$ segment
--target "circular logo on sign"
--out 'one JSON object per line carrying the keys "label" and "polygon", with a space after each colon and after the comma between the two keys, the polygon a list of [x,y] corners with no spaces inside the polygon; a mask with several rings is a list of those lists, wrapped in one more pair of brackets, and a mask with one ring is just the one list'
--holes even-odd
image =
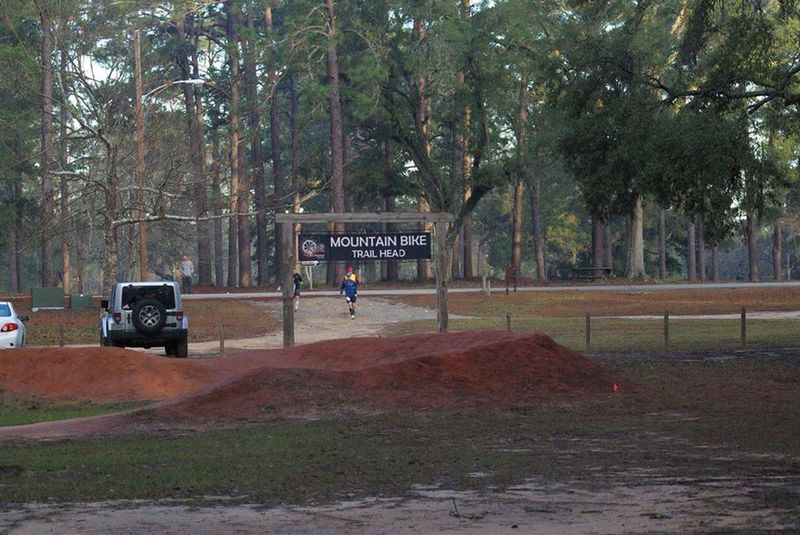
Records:
{"label": "circular logo on sign", "polygon": [[306,239],[301,243],[301,248],[304,254],[310,256],[314,255],[318,251],[318,247],[315,241],[310,239]]}

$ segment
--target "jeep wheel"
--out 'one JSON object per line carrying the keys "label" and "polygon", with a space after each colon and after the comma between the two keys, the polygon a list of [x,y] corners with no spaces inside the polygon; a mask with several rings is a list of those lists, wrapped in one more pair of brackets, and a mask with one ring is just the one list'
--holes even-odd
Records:
{"label": "jeep wheel", "polygon": [[168,342],[165,346],[165,354],[168,356],[175,356],[176,352],[176,344],[172,342]]}
{"label": "jeep wheel", "polygon": [[132,313],[132,320],[136,329],[143,334],[155,334],[161,331],[166,322],[166,310],[164,306],[161,302],[154,299],[144,299],[134,305]]}
{"label": "jeep wheel", "polygon": [[179,342],[174,346],[175,350],[174,354],[176,358],[187,358],[188,354],[188,343],[185,339],[184,341]]}

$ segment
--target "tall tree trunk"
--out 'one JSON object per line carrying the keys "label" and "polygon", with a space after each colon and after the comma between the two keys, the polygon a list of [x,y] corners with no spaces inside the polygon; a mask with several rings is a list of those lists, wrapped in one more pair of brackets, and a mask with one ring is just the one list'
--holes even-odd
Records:
{"label": "tall tree trunk", "polygon": [[[386,268],[386,281],[400,281],[400,265],[398,261],[392,260],[388,260]],[[386,212],[394,212],[396,209],[396,202],[395,197],[389,196],[385,198],[386,200]],[[396,225],[390,223],[388,227],[389,232],[395,232],[398,230]]]}
{"label": "tall tree trunk", "polygon": [[21,209],[19,208],[22,195],[21,177],[18,173],[14,173],[13,177],[13,181],[10,185],[11,191],[11,209],[13,212],[12,220],[14,223],[13,228],[10,233],[9,252],[9,288],[12,293],[18,293],[21,289],[21,256],[19,252],[21,240],[21,231],[23,225]]}
{"label": "tall tree trunk", "polygon": [[[468,198],[467,193],[469,186],[466,179],[470,172],[464,169],[468,162],[465,157],[468,153],[468,133],[465,127],[469,118],[470,110],[469,106],[461,106],[459,115],[452,124],[452,139],[451,148],[452,154],[451,173],[451,184],[453,184],[453,194],[462,197],[454,199],[456,205]],[[469,261],[465,254],[463,227],[454,243],[451,266],[451,274],[453,279],[465,277],[465,270],[469,269],[467,265]],[[458,94],[464,95],[465,89],[465,71],[461,69],[457,72]]]}
{"label": "tall tree trunk", "polygon": [[517,176],[515,179],[512,217],[511,270],[515,279],[519,276],[521,268],[522,258],[522,222],[523,210],[524,182],[521,176]]}
{"label": "tall tree trunk", "polygon": [[782,227],[782,223],[779,218],[774,224],[773,239],[773,262],[774,280],[779,281],[783,280],[782,259],[783,252]]}
{"label": "tall tree trunk", "polygon": [[[266,196],[263,160],[261,152],[261,123],[256,66],[256,59],[254,38],[256,34],[255,21],[255,10],[258,3],[253,0],[249,0],[247,7],[247,22],[248,32],[245,40],[246,46],[245,85],[247,100],[251,162],[251,173],[254,190],[254,200],[256,211],[256,246],[257,286],[265,286],[268,279],[267,269],[269,256],[267,246],[268,240],[266,230],[267,215],[266,210]],[[271,31],[271,20],[267,29]]]}
{"label": "tall tree trunk", "polygon": [[[343,124],[343,137],[342,141],[343,159],[343,188],[345,192],[350,192],[352,175],[352,151],[353,133],[348,131],[345,124]],[[344,206],[346,212],[353,212],[352,196],[350,195],[344,195]]]}
{"label": "tall tree trunk", "polygon": [[[82,239],[75,239],[75,261],[76,267],[75,271],[77,284],[77,293],[82,294],[86,293],[85,290],[85,264],[84,260],[86,257],[86,242]],[[77,235],[76,229],[73,225],[73,235]]]}
{"label": "tall tree trunk", "polygon": [[5,258],[9,265],[8,278],[8,287],[10,293],[17,293],[17,272],[15,268],[15,245],[13,236],[10,236],[8,242],[8,250]]}
{"label": "tall tree trunk", "polygon": [[[72,294],[72,271],[70,249],[71,238],[70,225],[69,190],[68,176],[62,175],[60,179],[60,234],[62,257],[62,266],[63,294],[68,297]],[[61,81],[62,79],[61,91],[62,103],[60,107],[59,122],[60,129],[59,140],[59,158],[61,171],[66,171],[69,165],[68,148],[68,133],[67,126],[69,118],[67,107],[69,96],[68,90],[64,82],[66,61],[65,54],[62,50],[60,57]]]}
{"label": "tall tree trunk", "polygon": [[[229,212],[230,216],[227,219],[228,226],[227,231],[228,246],[227,269],[227,280],[226,285],[230,287],[236,287],[238,280],[238,252],[237,243],[238,239],[237,226],[237,219],[235,215],[237,204],[236,196],[232,194],[229,204]],[[231,176],[231,191],[235,185],[237,191],[238,189],[238,169],[236,173],[236,181]],[[238,168],[238,155],[235,161]],[[234,160],[229,157],[230,161]]]}
{"label": "tall tree trunk", "polygon": [[[384,143],[384,182],[387,186],[392,182],[394,173],[394,146],[391,139],[387,139]],[[385,260],[385,280],[390,281],[399,281],[399,262],[395,260]],[[394,212],[396,208],[396,201],[393,195],[388,195],[384,197],[384,208],[386,212]],[[398,230],[396,225],[392,224],[387,224],[387,232],[395,232]]]}
{"label": "tall tree trunk", "polygon": [[[378,280],[385,281],[387,280],[387,265],[389,261],[385,259],[382,259],[379,261]],[[389,197],[384,195],[381,199],[381,205],[380,209],[384,212],[388,212]],[[389,225],[385,222],[381,222],[381,232],[385,234],[389,232]]]}
{"label": "tall tree trunk", "polygon": [[[212,243],[211,224],[203,219],[208,215],[207,188],[207,174],[205,153],[203,107],[199,88],[190,84],[183,84],[184,105],[186,110],[187,127],[193,186],[192,190],[195,215],[197,219],[197,251],[198,281],[200,285],[212,285]],[[180,44],[178,51],[177,62],[184,79],[200,79],[200,74],[197,53],[197,31],[193,14],[189,13],[182,19],[176,19],[176,28]]]}
{"label": "tall tree trunk", "polygon": [[659,208],[658,231],[658,244],[659,266],[659,277],[662,281],[667,278],[667,271],[666,238],[666,209],[663,208]]}
{"label": "tall tree trunk", "polygon": [[613,270],[614,265],[613,246],[613,236],[611,224],[611,220],[610,219],[605,222],[604,234],[605,258],[605,266]]}
{"label": "tall tree trunk", "polygon": [[[429,80],[428,74],[421,69],[417,74],[415,84],[416,111],[417,115],[415,119],[419,133],[422,138],[423,147],[426,157],[431,157],[431,106],[430,99],[427,95]],[[416,18],[413,23],[413,31],[414,39],[419,49],[420,55],[426,46],[426,30],[424,18]],[[417,260],[417,279],[423,281],[432,279],[432,268],[430,260]],[[426,213],[431,211],[428,199],[424,197],[418,197],[418,212]],[[420,226],[420,232],[431,232],[431,226],[423,222]]]}
{"label": "tall tree trunk", "polygon": [[719,251],[719,247],[717,243],[712,244],[712,280],[717,283],[720,279],[720,270]]}
{"label": "tall tree trunk", "polygon": [[240,158],[239,154],[241,137],[240,111],[241,105],[239,59],[237,29],[238,19],[238,5],[234,2],[226,5],[227,13],[228,58],[230,66],[231,77],[230,94],[230,133],[229,161],[231,170],[230,185],[231,198],[230,203],[230,212],[228,238],[228,286],[235,287],[243,280],[238,270],[247,268],[244,266],[237,266],[238,262],[241,258],[241,249],[243,244],[237,244],[240,234],[240,223],[238,211],[242,204],[242,191],[240,171]]}
{"label": "tall tree trunk", "polygon": [[697,257],[698,279],[701,281],[705,281],[707,277],[706,274],[706,250],[704,234],[704,227],[702,215],[698,220],[696,232],[697,238]]}
{"label": "tall tree trunk", "polygon": [[754,282],[760,282],[760,277],[757,256],[757,243],[756,232],[758,225],[758,217],[752,212],[747,212],[745,230],[745,234],[748,251],[749,281]]}
{"label": "tall tree trunk", "polygon": [[450,263],[452,262],[452,242],[448,238],[447,223],[439,222],[435,224],[435,232],[436,248],[437,252],[435,261],[436,265],[437,319],[437,328],[438,332],[448,332],[449,319],[447,301],[447,294],[448,280],[451,269]]}
{"label": "tall tree trunk", "polygon": [[[290,123],[291,145],[291,164],[292,212],[295,213],[300,213],[301,209],[301,195],[302,181],[300,172],[301,166],[301,149],[300,132],[299,109],[299,99],[296,84],[297,84],[296,75],[292,74],[290,77]],[[294,225],[294,231],[297,236],[301,232],[301,226],[299,223]],[[299,266],[299,256],[298,251],[295,251],[294,257]]]}
{"label": "tall tree trunk", "polygon": [[[463,161],[461,171],[464,188],[464,197],[465,201],[472,196],[472,156],[470,152],[470,128],[472,117],[472,107],[468,100],[461,105],[459,123],[461,146],[460,151]],[[468,215],[464,220],[461,233],[462,246],[458,249],[463,255],[463,275],[465,279],[473,279],[476,275],[475,235],[472,215]],[[471,17],[471,0],[460,0],[460,18],[467,23]],[[467,76],[462,68],[458,74],[459,85],[462,89],[462,94],[467,94],[465,81]]]}
{"label": "tall tree trunk", "polygon": [[41,211],[42,239],[42,287],[55,287],[57,283],[55,264],[55,250],[52,232],[52,223],[54,219],[54,190],[52,174],[52,164],[53,160],[52,139],[53,106],[52,99],[52,49],[51,20],[44,0],[36,0],[36,4],[39,14],[42,34],[41,41],[41,64],[42,68],[41,99],[41,169],[42,191]]}
{"label": "tall tree trunk", "polygon": [[[241,127],[241,115],[238,121],[239,132],[238,136],[239,176],[239,193],[237,198],[238,226],[238,234],[237,238],[239,257],[239,273],[238,286],[243,288],[250,287],[252,283],[252,259],[250,233],[250,194],[252,182],[252,176],[248,171],[248,165],[247,150],[241,145],[244,138]],[[241,24],[241,12],[237,9],[235,21]],[[236,107],[240,114],[241,111],[241,101]]]}
{"label": "tall tree trunk", "polygon": [[464,263],[465,259],[464,250],[464,246],[463,229],[462,229],[455,241],[453,247],[451,266],[451,279],[464,279]]}
{"label": "tall tree trunk", "polygon": [[694,222],[690,220],[687,225],[687,245],[686,249],[687,255],[687,272],[688,280],[692,281],[696,280],[696,248],[695,237],[696,231]]}
{"label": "tall tree trunk", "polygon": [[[327,73],[329,89],[330,142],[331,148],[331,212],[340,213],[344,212],[345,201],[344,195],[343,128],[343,118],[340,98],[338,52],[336,44],[337,33],[335,23],[336,19],[333,0],[324,0],[327,12],[326,35],[328,41],[327,54]],[[328,283],[334,285],[344,277],[344,266],[342,262],[329,262]],[[344,232],[344,224],[336,222],[333,227],[334,234]]]}
{"label": "tall tree trunk", "polygon": [[143,102],[143,89],[141,55],[141,31],[137,29],[135,33],[134,53],[135,61],[135,121],[137,157],[136,170],[138,190],[136,197],[136,212],[140,220],[138,224],[139,234],[138,250],[139,270],[139,280],[144,281],[148,279],[149,269],[149,263],[147,245],[147,224],[145,217],[147,212],[145,206],[145,196],[146,174]]}
{"label": "tall tree trunk", "polygon": [[[417,260],[417,280],[422,281],[427,281],[433,278],[432,264],[430,260]],[[420,213],[427,213],[431,212],[431,208],[427,198],[421,196],[418,200],[418,209]],[[431,225],[427,223],[421,223],[418,229],[422,232],[431,232]]]}
{"label": "tall tree trunk", "polygon": [[592,246],[592,267],[597,268],[603,268],[604,267],[604,220],[598,215],[594,214],[591,216],[592,224],[591,244]]}
{"label": "tall tree trunk", "polygon": [[221,178],[220,174],[222,163],[222,158],[220,144],[220,138],[218,128],[215,127],[211,129],[212,143],[212,155],[211,192],[213,212],[214,217],[213,222],[213,238],[215,283],[217,287],[221,287],[225,286],[224,249],[225,247],[223,239],[223,221],[222,217],[223,209],[223,203],[221,191]]}
{"label": "tall tree trunk", "polygon": [[117,149],[106,143],[106,181],[104,189],[104,197],[103,216],[105,223],[105,254],[103,284],[100,292],[106,296],[118,278],[118,226],[116,221],[118,209],[118,200],[119,186],[117,172]]}
{"label": "tall tree trunk", "polygon": [[[205,126],[203,104],[199,87],[191,86],[194,100],[193,121],[190,131],[191,154],[193,175],[198,178],[194,186],[194,195],[195,213],[198,218],[197,225],[198,283],[202,285],[212,285],[212,252],[211,248],[212,238],[212,223],[203,219],[208,216],[209,211],[208,200],[208,184],[206,157],[206,150],[204,130]],[[192,28],[193,47],[192,52],[192,79],[200,79],[200,63],[198,59],[196,43],[197,39],[197,30],[193,23]]]}
{"label": "tall tree trunk", "polygon": [[250,233],[250,193],[252,182],[252,177],[249,172],[247,149],[244,145],[244,138],[242,134],[240,138],[239,160],[240,192],[239,201],[237,205],[238,219],[238,234],[237,239],[239,250],[239,287],[249,287],[252,283],[252,261]]}
{"label": "tall tree trunk", "polygon": [[[464,220],[461,233],[463,244],[463,275],[465,279],[472,279],[476,277],[476,263],[477,257],[475,244],[476,242],[472,215],[468,215]],[[468,199],[471,195],[471,187],[468,187],[465,193],[465,198]],[[471,170],[471,166],[468,168]]]}
{"label": "tall tree trunk", "polygon": [[[282,156],[283,150],[281,134],[278,84],[277,59],[273,53],[270,58],[271,63],[267,75],[267,85],[270,95],[269,119],[273,184],[276,198],[275,207],[276,212],[283,212],[288,208],[290,191]],[[274,42],[273,13],[273,1],[271,0],[264,6],[264,13],[268,39]],[[292,123],[291,128],[299,128],[296,115],[297,109],[296,81],[293,74],[291,82],[290,105],[293,109],[290,119]],[[274,248],[276,272],[276,279],[279,283],[280,273],[279,266],[283,266],[283,257],[282,242],[277,234],[274,238]],[[300,150],[294,146],[300,142],[294,137],[298,134],[292,130],[292,174],[294,180],[297,173],[294,150]],[[294,208],[296,197],[292,197],[293,212],[300,207]],[[276,225],[276,233],[279,227]]]}
{"label": "tall tree trunk", "polygon": [[629,216],[630,226],[630,233],[628,241],[628,251],[626,265],[626,278],[631,279],[642,279],[646,277],[644,262],[643,218],[642,198],[639,196],[633,209]]}
{"label": "tall tree trunk", "polygon": [[[465,198],[464,194],[465,186],[463,179],[462,164],[463,159],[461,153],[463,143],[462,136],[462,128],[458,120],[449,124],[451,139],[451,144],[450,182],[452,186],[455,204]],[[458,237],[454,240],[453,253],[451,256],[451,279],[458,279],[463,277],[463,232],[460,232]]]}
{"label": "tall tree trunk", "polygon": [[528,76],[523,74],[520,84],[516,126],[517,148],[517,163],[515,167],[513,208],[512,215],[512,273],[515,278],[519,276],[522,259],[522,223],[524,190],[525,182],[524,171],[527,167],[527,153],[526,146],[527,142],[528,98]]}
{"label": "tall tree trunk", "polygon": [[536,261],[537,278],[541,281],[548,281],[547,268],[545,261],[545,235],[541,215],[541,181],[539,176],[530,178],[529,188],[530,204],[535,257]]}
{"label": "tall tree trunk", "polygon": [[451,256],[451,280],[456,279],[464,279],[464,263],[466,259],[464,252],[464,245],[463,228],[456,239],[455,239]]}
{"label": "tall tree trunk", "polygon": [[625,223],[625,227],[623,241],[623,265],[624,273],[628,274],[628,259],[630,255],[631,242],[632,230],[632,218],[630,215],[626,215],[624,219]]}

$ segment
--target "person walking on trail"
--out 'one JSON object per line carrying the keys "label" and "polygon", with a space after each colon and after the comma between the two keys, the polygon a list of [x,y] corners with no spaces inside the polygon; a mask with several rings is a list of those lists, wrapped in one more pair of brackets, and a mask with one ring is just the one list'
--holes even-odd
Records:
{"label": "person walking on trail", "polygon": [[192,262],[187,255],[184,255],[179,265],[181,277],[181,284],[183,293],[190,294],[191,290],[192,277],[194,272],[194,267]]}
{"label": "person walking on trail", "polygon": [[357,275],[353,271],[353,267],[348,267],[344,278],[341,285],[340,295],[344,294],[346,302],[347,302],[351,319],[355,319],[355,306],[357,298],[359,280]]}
{"label": "person walking on trail", "polygon": [[299,273],[295,272],[293,276],[293,306],[295,313],[299,307],[301,288],[303,281],[302,277]]}

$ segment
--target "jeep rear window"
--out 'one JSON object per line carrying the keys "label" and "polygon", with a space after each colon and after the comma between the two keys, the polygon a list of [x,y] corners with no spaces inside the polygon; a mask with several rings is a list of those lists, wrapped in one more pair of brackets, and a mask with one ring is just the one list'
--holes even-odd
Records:
{"label": "jeep rear window", "polygon": [[127,286],[122,288],[121,303],[122,307],[128,307],[132,308],[136,303],[146,299],[153,299],[161,302],[164,307],[169,310],[175,308],[175,301],[173,287],[168,285],[161,285],[157,286],[140,286],[136,287],[132,286]]}
{"label": "jeep rear window", "polygon": [[10,307],[6,304],[0,304],[0,316],[6,317],[10,317],[11,315]]}

